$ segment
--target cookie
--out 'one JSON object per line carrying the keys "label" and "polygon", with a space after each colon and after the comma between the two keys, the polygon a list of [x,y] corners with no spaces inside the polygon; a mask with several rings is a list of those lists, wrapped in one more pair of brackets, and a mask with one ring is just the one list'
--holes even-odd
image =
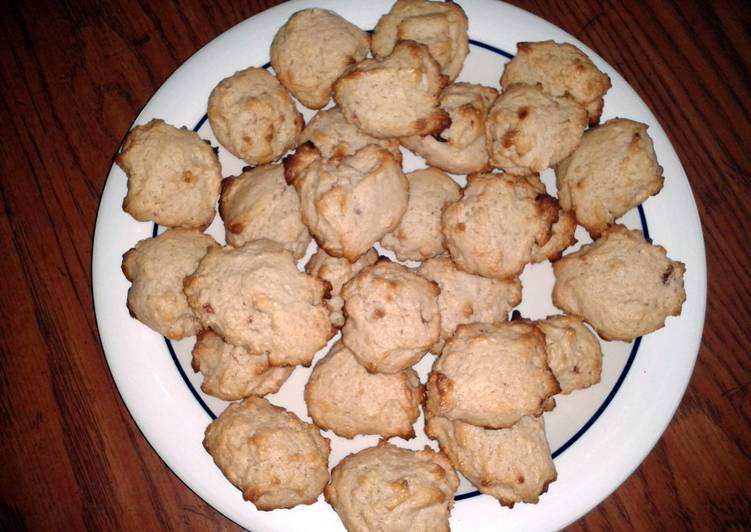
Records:
{"label": "cookie", "polygon": [[440,288],[439,303],[441,319],[441,332],[439,341],[431,347],[431,353],[440,354],[443,348],[444,342],[451,338],[459,325],[476,322],[493,323],[506,321],[512,308],[521,302],[521,283],[518,277],[503,280],[493,279],[471,274],[458,270],[448,256],[444,255],[425,261],[418,270],[419,274],[437,283]]}
{"label": "cookie", "polygon": [[488,155],[485,138],[485,122],[490,107],[498,95],[498,91],[494,88],[468,83],[454,83],[444,89],[440,99],[440,107],[450,115],[451,125],[435,136],[411,136],[400,139],[403,145],[426,160],[429,165],[456,174],[467,174],[489,170]]}
{"label": "cookie", "polygon": [[337,106],[329,109],[320,111],[312,118],[300,135],[300,145],[310,141],[320,152],[324,159],[334,158],[339,159],[352,155],[369,144],[375,144],[389,151],[397,162],[401,164],[402,158],[398,139],[378,139],[363,132],[356,126],[346,121],[341,111]]}
{"label": "cookie", "polygon": [[385,439],[396,436],[408,439],[415,437],[413,425],[420,415],[419,406],[423,399],[424,389],[416,372],[411,369],[392,374],[370,373],[360,364],[350,350],[339,341],[315,367],[305,388],[305,399],[309,414],[317,426],[325,430],[331,430],[341,437],[352,438],[359,434],[376,434]]}
{"label": "cookie", "polygon": [[127,176],[127,194],[123,203],[123,209],[139,221],[150,221],[169,227],[198,228],[202,230],[209,226],[215,215],[221,180],[221,170],[219,161],[211,146],[196,133],[183,128],[178,129],[156,118],[145,125],[135,127],[128,135],[116,160]]}
{"label": "cookie", "polygon": [[223,341],[220,336],[209,330],[205,330],[199,333],[192,354],[192,367],[195,372],[200,372],[204,378],[201,387],[203,392],[225,400],[232,401],[242,399],[251,395],[261,396],[277,392],[294,370],[294,367],[275,367],[270,365],[267,353],[251,354],[246,349],[229,344]]}
{"label": "cookie", "polygon": [[333,257],[327,254],[323,249],[319,249],[311,258],[306,267],[306,271],[331,285],[330,297],[326,301],[330,314],[330,319],[333,326],[340,329],[344,323],[344,316],[342,311],[344,302],[341,296],[341,290],[345,283],[351,279],[364,268],[373,264],[378,260],[378,252],[372,248],[363,254],[353,263],[344,258]]}
{"label": "cookie", "polygon": [[579,146],[570,156],[559,163],[555,169],[559,200],[562,208],[574,211],[577,221],[595,238],[618,218],[660,191],[663,185],[662,167],[657,163],[652,141],[648,134],[647,125],[626,119],[613,119],[585,133]]}
{"label": "cookie", "polygon": [[206,254],[209,247],[217,245],[213,238],[196,230],[179,228],[168,230],[156,237],[143,240],[123,255],[122,269],[126,277],[132,284],[128,291],[127,304],[131,315],[154,330],[171,339],[176,340],[197,334],[201,329],[199,320],[190,307],[183,292],[183,279],[194,272],[200,261]]}
{"label": "cookie", "polygon": [[334,99],[343,112],[345,119],[370,135],[379,138],[389,138],[413,135],[427,135],[438,134],[451,123],[447,113],[438,107],[440,93],[447,83],[447,78],[440,73],[440,67],[424,45],[411,41],[400,41],[389,55],[380,59],[367,59],[347,71],[334,85]]}
{"label": "cookie", "polygon": [[554,96],[562,96],[569,94],[573,99],[587,110],[589,124],[594,125],[598,123],[603,107],[603,95],[612,87],[609,77],[598,69],[586,55],[576,47],[568,43],[556,43],[552,41],[522,42],[517,44],[517,54],[505,67],[500,82],[504,89],[516,83],[535,84],[540,83],[545,91]]}
{"label": "cookie", "polygon": [[229,177],[223,181],[219,207],[220,214],[224,223],[227,243],[235,247],[239,247],[252,240],[267,239],[281,243],[297,260],[304,256],[310,240],[310,236],[306,227],[302,222],[299,197],[293,187],[287,185],[284,176],[284,169],[282,165],[264,165],[249,170],[236,177]]}
{"label": "cookie", "polygon": [[370,51],[370,35],[329,9],[310,8],[295,12],[277,32],[272,42],[270,52],[271,64],[280,82],[299,100],[307,107],[314,109],[320,109],[328,103],[334,83],[348,67],[365,59]]}
{"label": "cookie", "polygon": [[350,262],[354,262],[383,236],[396,228],[406,210],[408,201],[408,183],[399,164],[389,152],[375,145],[367,145],[354,155],[339,159],[323,160],[316,148],[308,143],[298,148],[295,155],[285,160],[287,182],[293,183],[300,196],[303,221],[320,246],[330,255],[347,258]]}
{"label": "cookie", "polygon": [[544,92],[541,85],[514,84],[505,89],[491,107],[486,122],[486,141],[490,164],[507,172],[515,174],[523,174],[542,171],[556,164],[570,154],[577,146],[587,125],[587,111],[570,96],[553,96]]}
{"label": "cookie", "polygon": [[545,243],[541,245],[535,243],[532,248],[532,262],[537,263],[547,260],[556,260],[561,257],[563,251],[574,244],[577,241],[575,237],[576,219],[571,212],[558,209],[558,219],[552,225],[550,239]]}
{"label": "cookie", "polygon": [[458,268],[469,273],[502,279],[518,276],[540,247],[545,245],[551,238],[552,226],[558,216],[558,208],[556,200],[546,194],[544,186],[537,176],[532,175],[520,177],[503,174],[482,173],[469,176],[467,186],[464,190],[462,199],[445,207],[442,219],[442,230],[445,236],[445,244]]}
{"label": "cookie", "polygon": [[390,11],[379,19],[372,36],[372,48],[375,58],[382,58],[390,55],[399,41],[411,40],[424,44],[441,67],[441,73],[447,76],[451,82],[460,74],[465,59],[469,51],[468,44],[468,20],[465,13],[459,5],[450,1],[442,2],[423,0],[397,0]]}
{"label": "cookie", "polygon": [[382,532],[399,532],[407,530],[418,532],[449,532],[449,513],[453,505],[453,495],[458,486],[458,478],[445,456],[432,450],[428,447],[421,451],[413,451],[397,447],[382,441],[377,447],[372,447],[348,456],[333,469],[330,483],[325,489],[324,494],[327,501],[338,514],[348,531],[355,532],[377,531]]}
{"label": "cookie", "polygon": [[184,290],[189,304],[197,314],[203,327],[212,329],[227,342],[247,349],[250,354],[268,353],[269,363],[274,366],[309,365],[317,351],[324,347],[335,331],[329,320],[329,313],[324,301],[328,287],[326,283],[297,269],[292,255],[279,244],[269,240],[257,240],[249,243],[240,248],[212,248],[202,260],[194,274],[185,279]]}
{"label": "cookie", "polygon": [[589,387],[600,382],[602,359],[602,354],[599,341],[588,329],[580,318],[569,315],[560,315],[547,318],[535,323],[545,335],[548,364],[556,379],[560,385],[562,393],[567,394],[575,390]]}
{"label": "cookie", "polygon": [[294,414],[271,404],[261,397],[250,397],[239,403],[232,403],[206,430],[203,444],[227,479],[242,491],[244,499],[250,501],[260,510],[270,510],[315,503],[329,481],[328,462],[331,444],[313,425],[303,422]]}
{"label": "cookie", "polygon": [[395,252],[397,258],[402,261],[409,260],[421,261],[439,254],[445,251],[441,229],[441,217],[444,206],[448,203],[456,201],[461,198],[461,189],[448,175],[432,167],[405,174],[409,184],[409,198],[407,208],[399,224],[394,231],[385,235],[380,242],[382,246]]}
{"label": "cookie", "polygon": [[546,492],[549,484],[557,479],[557,474],[545,434],[543,417],[525,416],[510,428],[500,429],[486,429],[462,422],[439,417],[428,418],[425,430],[429,437],[438,440],[441,449],[448,457],[454,467],[482,492],[498,499],[503,506],[513,507],[516,502],[537,503],[541,494]]}
{"label": "cookie", "polygon": [[238,72],[220,82],[211,93],[208,103],[208,116],[211,127],[218,141],[231,153],[251,165],[261,165],[278,159],[288,150],[296,146],[298,137],[304,125],[302,116],[297,110],[287,91],[272,74],[261,68],[250,68]]}
{"label": "cookie", "polygon": [[355,355],[361,364],[371,372],[394,373],[402,371],[418,362],[438,339],[440,332],[440,317],[438,301],[439,290],[438,285],[418,275],[402,265],[383,259],[374,265],[366,268],[344,286],[342,294],[346,319],[342,332],[342,341]]}
{"label": "cookie", "polygon": [[546,404],[547,399],[559,392],[560,388],[546,362],[546,347],[544,335],[531,322],[517,321],[492,324],[475,323],[468,325],[460,325],[452,339],[447,342],[442,354],[435,362],[428,380],[426,411],[430,416],[439,416],[487,428],[508,428],[527,415],[539,416],[550,404]]}
{"label": "cookie", "polygon": [[665,248],[647,242],[640,231],[630,230],[621,225],[614,225],[605,231],[598,240],[563,258],[553,264],[555,279],[553,294],[553,304],[568,313],[579,316],[592,325],[602,339],[628,341],[663,327],[666,317],[679,315],[686,296],[683,284],[685,264],[668,259]]}

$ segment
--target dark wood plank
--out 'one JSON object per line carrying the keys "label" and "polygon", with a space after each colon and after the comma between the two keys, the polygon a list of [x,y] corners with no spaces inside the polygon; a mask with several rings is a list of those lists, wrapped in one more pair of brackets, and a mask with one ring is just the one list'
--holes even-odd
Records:
{"label": "dark wood plank", "polygon": [[[228,0],[171,2],[79,1],[0,2],[0,108],[5,126],[0,130],[0,340],[4,363],[0,372],[0,409],[3,437],[0,443],[0,529],[187,529],[236,530],[236,526],[206,505],[168,470],[138,431],[115,390],[98,342],[90,291],[91,240],[100,192],[118,146],[143,104],[174,70],[209,40],[246,18],[278,2]],[[751,477],[751,258],[749,247],[751,200],[751,97],[751,11],[747,3],[687,1],[512,0],[514,4],[546,18],[585,42],[619,70],[657,115],[686,168],[702,218],[709,270],[707,318],[700,354],[689,389],[671,425],[645,462],[615,493],[570,528],[587,530],[681,528],[714,529],[746,528],[751,520],[749,481]]]}

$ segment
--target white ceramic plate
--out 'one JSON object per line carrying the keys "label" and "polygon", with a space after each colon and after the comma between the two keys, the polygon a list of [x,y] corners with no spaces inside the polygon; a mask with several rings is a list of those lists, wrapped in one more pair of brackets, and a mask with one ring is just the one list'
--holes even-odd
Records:
{"label": "white ceramic plate", "polygon": [[[664,191],[621,219],[622,223],[641,230],[668,250],[669,256],[688,265],[685,280],[687,299],[679,318],[669,318],[666,327],[632,343],[604,342],[603,382],[586,390],[558,398],[557,408],[544,417],[559,476],[537,505],[519,504],[513,509],[502,508],[495,499],[479,494],[463,480],[451,518],[452,530],[558,529],[575,520],[603,500],[639,465],[665,429],[679,403],[692,371],[702,334],[706,293],[705,257],[700,223],[687,177],[661,126],[642,101],[614,69],[573,37],[536,16],[494,0],[467,0],[462,4],[469,18],[470,52],[460,79],[497,87],[503,65],[515,51],[517,42],[552,39],[574,43],[585,51],[614,83],[606,98],[603,121],[618,115],[647,123],[666,178]],[[326,502],[271,512],[258,512],[221,474],[201,445],[204,428],[227,404],[200,392],[200,380],[189,367],[193,339],[171,342],[129,317],[125,303],[128,283],[120,271],[121,255],[138,241],[160,230],[152,224],[137,222],[120,209],[127,185],[124,173],[113,165],[103,192],[97,220],[93,254],[93,292],[101,341],[116,384],[135,421],[160,457],[190,488],[220,512],[241,525],[257,532],[272,530],[342,530],[340,520]],[[363,28],[372,29],[381,14],[390,10],[391,0],[364,3],[341,0],[299,1],[272,8],[234,27],[204,47],[179,68],[156,93],[135,121],[137,125],[158,117],[178,126],[188,126],[217,145],[205,117],[208,94],[221,79],[249,66],[266,66],[272,36],[294,11],[316,5],[328,7]],[[528,266],[523,275],[523,302],[519,308],[524,316],[537,319],[556,312],[550,297],[553,281],[550,263]],[[301,393],[310,371],[298,367],[285,385],[270,399],[309,421]],[[376,444],[376,437],[360,437],[350,441],[325,432],[333,441],[331,467],[348,453]],[[220,153],[224,176],[238,173],[243,164],[222,149]],[[416,440],[395,439],[396,444],[418,449],[427,443],[420,420]],[[428,354],[416,368],[424,380],[434,358]],[[418,158],[405,153],[405,171],[425,165]],[[208,231],[223,243],[222,223],[217,217]],[[554,194],[552,171],[542,176]],[[589,241],[585,231],[578,227],[579,243]]]}

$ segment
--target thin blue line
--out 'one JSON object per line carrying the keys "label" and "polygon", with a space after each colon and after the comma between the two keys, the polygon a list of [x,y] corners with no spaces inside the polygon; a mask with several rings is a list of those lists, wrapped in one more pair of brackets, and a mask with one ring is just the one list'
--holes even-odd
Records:
{"label": "thin blue line", "polygon": [[170,340],[164,336],[164,339],[173,361],[177,368],[182,378],[190,390],[192,394],[201,406],[213,420],[216,419],[216,416],[200,396],[195,388],[193,387],[183,369],[178,359]]}
{"label": "thin blue line", "polygon": [[495,53],[504,57],[508,59],[513,59],[514,55],[488,44],[473,39],[469,39],[469,43],[473,45],[487,50]]}

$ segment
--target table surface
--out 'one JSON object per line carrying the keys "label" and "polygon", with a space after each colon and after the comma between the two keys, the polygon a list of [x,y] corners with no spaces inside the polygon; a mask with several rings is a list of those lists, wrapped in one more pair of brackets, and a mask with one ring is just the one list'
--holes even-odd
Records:
{"label": "table surface", "polygon": [[[114,155],[137,113],[165,79],[196,50],[233,25],[278,2],[236,0],[161,2],[80,0],[76,2],[0,2],[0,75],[4,129],[0,130],[0,272],[0,344],[4,361],[0,370],[0,409],[2,430],[0,480],[0,529],[187,529],[235,530],[236,526],[209,507],[169,471],[139,432],[115,389],[99,344],[91,297],[91,242],[99,198]],[[751,523],[751,373],[751,287],[749,242],[751,202],[751,32],[751,9],[744,2],[660,0],[630,2],[514,0],[516,4],[567,30],[595,50],[627,79],[659,118],[686,169],[702,219],[708,266],[708,298],[705,331],[693,378],[673,421],[650,455],[628,480],[598,507],[572,525],[571,529],[743,528]]]}

